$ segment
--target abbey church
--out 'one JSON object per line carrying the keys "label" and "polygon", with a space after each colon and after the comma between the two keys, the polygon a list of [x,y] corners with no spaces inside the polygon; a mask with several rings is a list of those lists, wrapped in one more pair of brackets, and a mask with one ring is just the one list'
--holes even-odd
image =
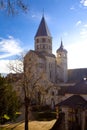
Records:
{"label": "abbey church", "polygon": [[[61,42],[60,42],[58,47],[56,50],[56,54],[55,56],[52,52],[52,37],[48,27],[44,16],[42,16],[42,18],[38,28],[35,35],[34,40],[34,50],[29,50],[27,53],[24,58],[24,71],[27,75],[28,78],[30,74],[29,73],[29,67],[33,69],[34,74],[32,75],[34,78],[35,74],[37,78],[40,72],[44,72],[45,74],[45,78],[55,86],[56,86],[57,89],[55,91],[56,91],[56,94],[57,100],[59,96],[64,98],[65,91],[68,86],[73,86],[77,83],[81,81],[85,78],[87,78],[87,68],[86,68],[68,69],[67,64],[68,64],[67,55],[67,51],[64,47],[62,39]],[[13,84],[13,88],[19,91],[21,97],[24,97],[22,96],[21,96],[23,92],[22,88],[20,86],[20,81],[21,81],[23,77],[23,73],[18,73],[14,74],[8,74],[8,78],[14,79]],[[55,96],[55,94],[53,89],[51,92],[51,96],[53,92]],[[33,61],[33,65],[32,63],[30,67],[30,62]],[[49,104],[51,103],[51,98],[50,101]],[[30,81],[30,83],[32,82],[34,81]],[[55,100],[53,96],[52,99],[54,99]],[[60,87],[60,90],[57,90],[59,89]],[[59,102],[59,101],[60,100],[56,101]],[[35,66],[36,68],[33,67]]]}
{"label": "abbey church", "polygon": [[[61,39],[61,42],[60,42],[58,47],[56,51],[56,55],[55,56],[52,52],[52,37],[48,27],[44,16],[43,16],[40,23],[35,36],[34,39],[35,43],[34,41],[34,50],[30,50],[26,55],[25,57],[26,61],[26,64],[28,64],[29,60],[27,60],[31,52],[32,56],[33,54],[38,57],[39,70],[44,69],[45,72],[49,81],[51,81],[53,83],[59,83],[76,82],[80,81],[84,78],[87,77],[87,68],[68,69],[67,64],[68,64],[67,55],[67,51],[68,50],[64,49],[63,41]],[[27,65],[25,69],[29,68],[28,67],[28,65]]]}
{"label": "abbey church", "polygon": [[[33,54],[34,53],[37,57],[38,55],[39,59],[38,61],[40,65],[39,67],[43,69],[44,69],[45,72],[49,81],[51,81],[53,83],[57,83],[62,82],[66,83],[68,79],[67,63],[67,50],[65,50],[63,44],[62,39],[60,45],[56,51],[56,57],[52,52],[52,37],[45,20],[44,15],[42,18],[39,26],[34,39],[35,41],[34,45],[35,49],[33,52],[33,50],[29,51]],[[25,58],[28,59],[28,58],[30,53],[26,55]],[[29,62],[29,60],[26,61]]]}

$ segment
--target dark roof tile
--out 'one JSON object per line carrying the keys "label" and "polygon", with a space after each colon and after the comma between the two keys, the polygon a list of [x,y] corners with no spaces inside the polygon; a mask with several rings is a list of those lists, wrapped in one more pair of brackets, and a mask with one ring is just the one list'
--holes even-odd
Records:
{"label": "dark roof tile", "polygon": [[42,17],[42,19],[40,23],[39,27],[35,36],[35,37],[42,36],[47,36],[51,37],[51,35],[47,25],[44,17]]}
{"label": "dark roof tile", "polygon": [[71,87],[68,87],[66,91],[66,93],[73,94],[87,94],[87,81],[83,81],[85,80],[82,81]]}
{"label": "dark roof tile", "polygon": [[69,69],[68,72],[68,81],[71,82],[77,82],[81,81],[84,77],[87,77],[87,68],[81,68],[77,69]]}
{"label": "dark roof tile", "polygon": [[87,101],[82,97],[78,95],[74,95],[70,97],[63,101],[58,104],[58,106],[61,106],[73,108],[87,108]]}

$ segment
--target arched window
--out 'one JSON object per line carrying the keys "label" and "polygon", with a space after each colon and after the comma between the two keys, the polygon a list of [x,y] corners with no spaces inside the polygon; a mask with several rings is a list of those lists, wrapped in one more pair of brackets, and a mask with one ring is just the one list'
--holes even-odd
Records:
{"label": "arched window", "polygon": [[45,45],[43,45],[43,50],[45,47]]}
{"label": "arched window", "polygon": [[39,43],[39,39],[36,39],[36,43]]}
{"label": "arched window", "polygon": [[52,42],[50,41],[52,40],[48,39],[48,43]]}
{"label": "arched window", "polygon": [[39,45],[37,45],[37,49],[39,49]]}
{"label": "arched window", "polygon": [[50,72],[50,80],[52,76],[51,74],[51,70]]}
{"label": "arched window", "polygon": [[44,38],[42,38],[42,42],[46,42],[46,39]]}
{"label": "arched window", "polygon": [[52,49],[50,45],[49,47],[50,51]]}

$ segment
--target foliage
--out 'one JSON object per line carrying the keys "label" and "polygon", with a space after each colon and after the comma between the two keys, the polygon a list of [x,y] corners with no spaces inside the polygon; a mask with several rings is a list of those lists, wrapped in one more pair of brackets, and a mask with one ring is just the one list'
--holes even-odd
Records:
{"label": "foliage", "polygon": [[4,123],[7,119],[5,117],[11,118],[9,119],[12,120],[15,118],[15,114],[19,107],[19,103],[20,105],[19,101],[18,96],[17,98],[16,92],[12,90],[12,86],[7,82],[6,78],[0,76],[0,123]]}
{"label": "foliage", "polygon": [[50,111],[42,111],[38,112],[34,112],[34,116],[36,120],[41,121],[49,121],[55,119],[56,119],[56,112]]}
{"label": "foliage", "polygon": [[28,1],[26,0],[0,0],[0,9],[6,11],[9,15],[12,14],[12,15],[16,14],[20,11],[22,10],[23,12],[27,12],[28,10]]}
{"label": "foliage", "polygon": [[37,112],[46,111],[50,110],[50,106],[48,105],[40,106],[42,105],[33,105],[31,110],[34,112],[39,111]]}
{"label": "foliage", "polygon": [[51,110],[50,106],[48,105],[40,106],[42,105],[34,105],[36,106],[32,106],[32,113],[35,119],[39,121],[48,121],[52,120],[56,118],[56,112]]}

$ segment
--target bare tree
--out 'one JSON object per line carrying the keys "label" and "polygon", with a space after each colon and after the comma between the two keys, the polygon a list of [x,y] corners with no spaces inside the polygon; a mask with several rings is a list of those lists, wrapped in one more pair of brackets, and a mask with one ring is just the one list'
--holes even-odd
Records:
{"label": "bare tree", "polygon": [[29,5],[28,0],[0,0],[0,9],[5,11],[9,14],[7,15],[11,15],[12,13],[12,15],[16,14],[21,11],[25,12],[29,11],[28,10]]}
{"label": "bare tree", "polygon": [[[18,59],[15,61],[16,65],[15,64],[11,64],[10,62],[9,67],[9,68],[17,73],[17,72],[21,73],[22,72],[21,86],[22,86],[24,94],[24,98],[25,112],[25,130],[28,130],[28,122],[29,108],[31,105],[33,100],[37,100],[35,101],[40,103],[42,101],[38,100],[41,98],[37,96],[39,95],[40,97],[40,94],[44,93],[45,94],[47,89],[49,89],[52,85],[47,79],[44,68],[44,66],[40,68],[41,62],[40,64],[38,56],[34,54],[34,52],[29,51],[24,58],[22,58],[24,57]],[[23,73],[21,67],[22,65],[24,69],[23,68]],[[20,59],[20,63],[19,60],[19,59]]]}
{"label": "bare tree", "polygon": [[[27,100],[25,100],[26,109],[27,109],[26,112],[27,112],[25,116],[26,122],[28,122],[28,120],[26,119],[28,119],[27,115],[28,111],[28,104],[26,103],[29,103],[29,107],[30,106],[33,100],[33,99],[37,101],[40,105],[41,101],[40,101],[42,93],[45,93],[46,95],[46,89],[52,86],[52,85],[48,80],[46,76],[45,70],[45,66],[43,62],[43,60],[41,60],[39,56],[33,51],[29,51],[25,57],[24,60],[24,78],[25,84],[24,84],[25,86],[24,87],[25,91],[24,89],[25,93],[25,99],[27,98]],[[27,125],[28,123],[26,124],[25,128],[26,126],[26,130],[27,130],[28,126]]]}

